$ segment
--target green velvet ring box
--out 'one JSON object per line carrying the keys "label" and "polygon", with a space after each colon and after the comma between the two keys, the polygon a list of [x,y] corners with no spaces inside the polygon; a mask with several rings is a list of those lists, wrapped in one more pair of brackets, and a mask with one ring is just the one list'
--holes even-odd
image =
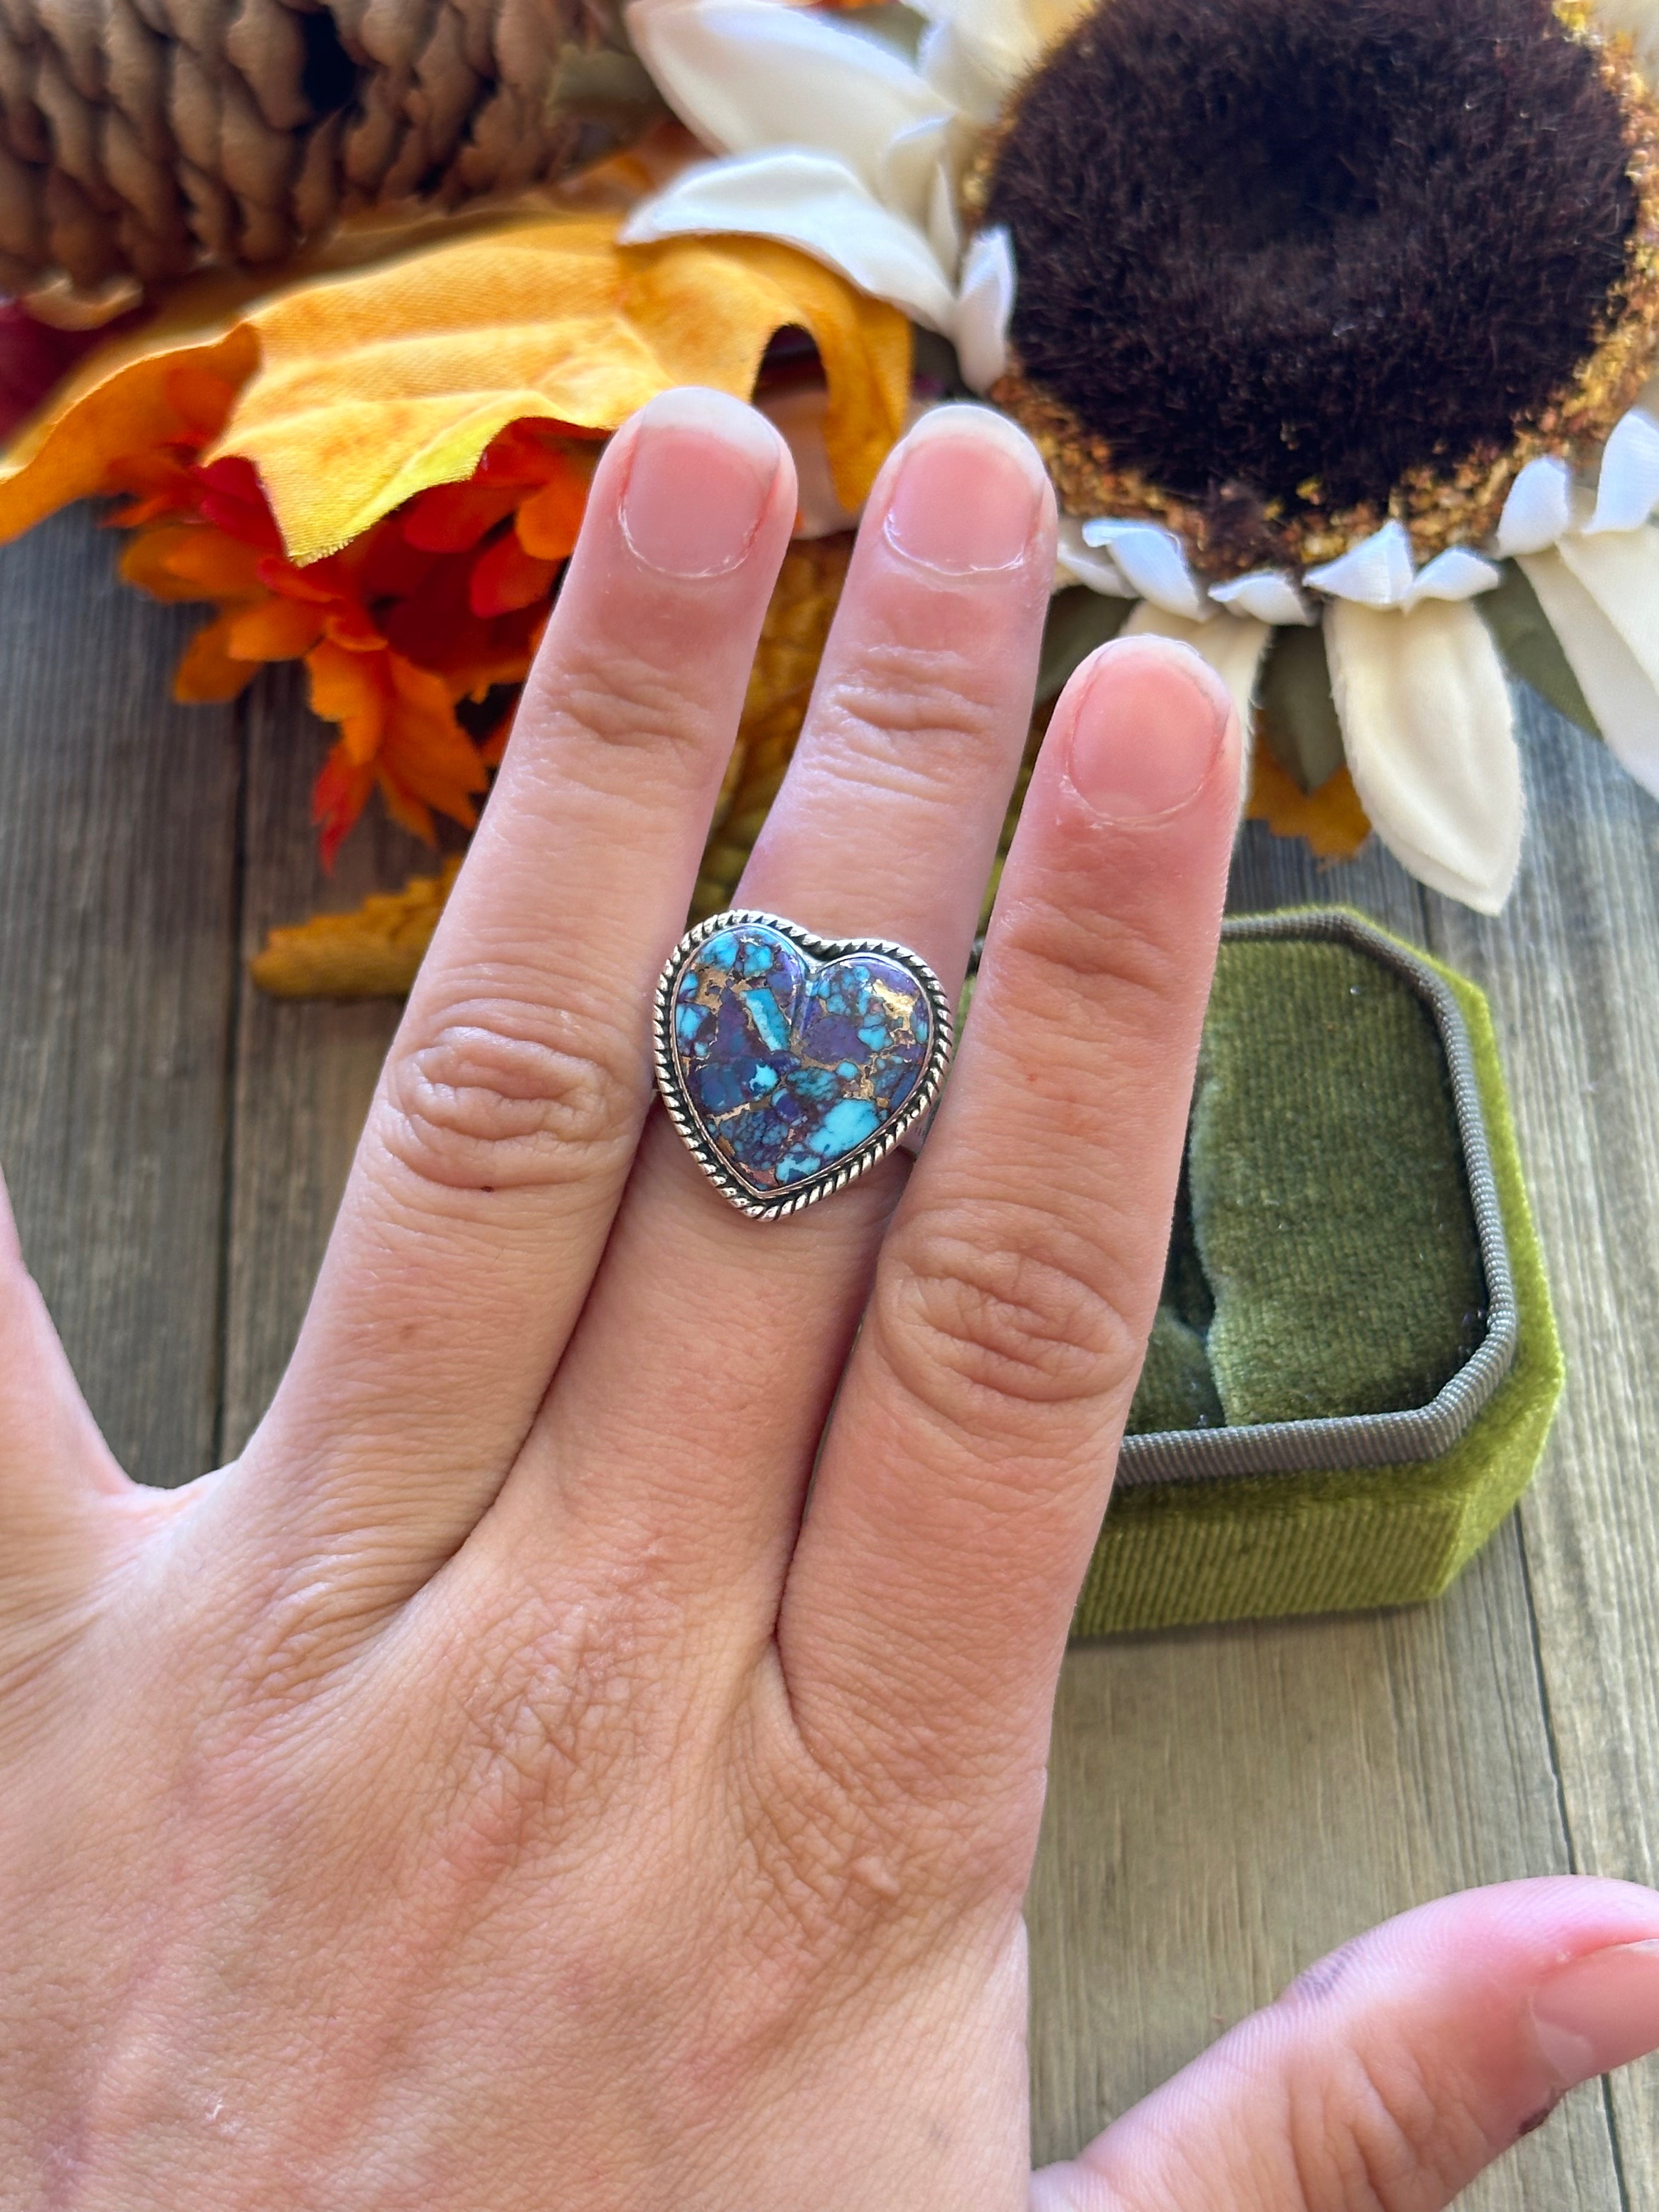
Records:
{"label": "green velvet ring box", "polygon": [[1520,1169],[1489,1008],[1479,988],[1354,913],[1334,908],[1237,918],[1226,924],[1204,1037],[1164,1295],[1120,1462],[1115,1491],[1079,1604],[1073,1635],[1412,1603],[1443,1591],[1494,1531],[1535,1472],[1563,1384],[1561,1353]]}

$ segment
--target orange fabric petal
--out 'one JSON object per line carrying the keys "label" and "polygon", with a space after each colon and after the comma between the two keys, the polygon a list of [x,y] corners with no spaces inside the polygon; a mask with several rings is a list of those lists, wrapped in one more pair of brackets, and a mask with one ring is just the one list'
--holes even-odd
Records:
{"label": "orange fabric petal", "polygon": [[479,744],[479,757],[489,767],[498,768],[503,760],[515,717],[510,713],[502,718],[494,729]]}
{"label": "orange fabric petal", "polygon": [[307,654],[311,705],[319,717],[340,726],[344,759],[359,769],[371,765],[380,752],[390,705],[390,688],[382,664],[385,656],[354,653],[325,639]]}
{"label": "orange fabric petal", "polygon": [[331,750],[313,787],[312,817],[320,832],[319,840],[324,866],[331,867],[345,836],[359,817],[377,778],[374,765],[352,761],[343,739]]}
{"label": "orange fabric petal", "polygon": [[514,484],[480,483],[476,477],[464,483],[435,486],[418,495],[402,515],[402,534],[410,546],[432,552],[470,550],[513,510],[519,493]]}
{"label": "orange fabric petal", "polygon": [[404,538],[396,517],[380,526],[352,550],[359,553],[358,586],[364,599],[406,599],[420,588],[439,562],[440,557],[412,548]]}
{"label": "orange fabric petal", "polygon": [[590,480],[568,463],[562,471],[518,507],[515,526],[518,540],[526,553],[545,561],[562,562],[574,552],[586,509]]}
{"label": "orange fabric petal", "polygon": [[376,653],[386,648],[386,635],[362,606],[344,599],[337,599],[331,604],[323,617],[324,635],[337,644],[356,653]]}
{"label": "orange fabric petal", "polygon": [[1368,840],[1371,829],[1346,766],[1339,769],[1316,793],[1305,794],[1263,744],[1255,748],[1250,797],[1245,811],[1248,818],[1263,820],[1276,836],[1304,839],[1317,859],[1346,860],[1355,856]]}
{"label": "orange fabric petal", "polygon": [[524,549],[515,534],[509,532],[484,551],[473,566],[468,598],[472,611],[483,618],[505,614],[534,604],[548,596],[558,571],[558,561],[537,558]]}
{"label": "orange fabric petal", "polygon": [[430,846],[436,843],[435,825],[430,808],[406,791],[389,769],[382,767],[376,781],[386,811],[395,823]]}
{"label": "orange fabric petal", "polygon": [[258,672],[258,661],[230,650],[235,616],[226,616],[206,626],[191,641],[174,671],[173,697],[184,703],[222,703],[238,696]]}
{"label": "orange fabric petal", "polygon": [[164,601],[183,602],[252,598],[260,592],[257,560],[248,549],[202,525],[187,522],[161,522],[144,528],[124,549],[118,566],[123,579]]}
{"label": "orange fabric petal", "polygon": [[234,613],[227,618],[228,647],[238,659],[252,662],[278,661],[302,658],[317,641],[321,631],[321,617],[316,607],[273,596]]}

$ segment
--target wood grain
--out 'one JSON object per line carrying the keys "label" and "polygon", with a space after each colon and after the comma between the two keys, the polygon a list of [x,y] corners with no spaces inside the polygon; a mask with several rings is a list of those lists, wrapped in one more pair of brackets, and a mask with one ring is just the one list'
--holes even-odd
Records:
{"label": "wood grain", "polygon": [[[1437,904],[1431,926],[1436,947],[1476,977],[1492,995],[1505,1040],[1518,1123],[1569,1359],[1569,1384],[1552,1459],[1522,1509],[1525,1553],[1563,1797],[1579,1869],[1659,1883],[1659,804],[1635,791],[1604,750],[1541,713],[1527,732],[1533,832],[1521,884],[1509,911],[1492,923]],[[1630,2206],[1659,2206],[1659,2066],[1651,2062],[1615,2077],[1610,2093]]]}
{"label": "wood grain", "polygon": [[[393,1002],[343,1003],[277,1001],[249,987],[239,997],[235,1033],[234,1127],[227,1279],[223,1453],[240,1451],[274,1391],[293,1348],[376,1079],[402,1009]],[[272,671],[248,698],[247,836],[240,950],[244,961],[259,948],[270,927],[295,921],[321,908],[349,908],[371,890],[399,886],[411,872],[434,871],[436,858],[386,820],[376,799],[346,843],[331,876],[321,869],[309,812],[309,792],[328,740],[306,706],[300,670]]]}
{"label": "wood grain", "polygon": [[0,723],[0,1144],[27,1251],[104,1432],[123,1463],[143,1480],[173,1485],[211,1464],[217,1392],[228,1035],[234,981],[240,749],[234,713],[172,704],[171,669],[193,620],[186,611],[162,610],[115,580],[113,542],[84,511],[65,515],[0,555],[0,662],[6,677]]}

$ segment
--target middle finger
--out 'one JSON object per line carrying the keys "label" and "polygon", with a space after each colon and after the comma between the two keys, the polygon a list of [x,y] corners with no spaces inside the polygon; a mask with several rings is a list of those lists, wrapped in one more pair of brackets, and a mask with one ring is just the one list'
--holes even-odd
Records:
{"label": "middle finger", "polygon": [[[872,496],[799,746],[735,901],[779,914],[824,937],[883,937],[907,944],[931,964],[955,1000],[1026,738],[1054,558],[1054,500],[1039,459],[1019,431],[989,410],[960,406],[927,416],[891,459]],[[535,1459],[555,1476],[572,1440],[605,1435],[611,1463],[633,1469],[622,1485],[578,1492],[568,1506],[605,1528],[605,1543],[681,1569],[688,1588],[729,1596],[734,1580],[753,1582],[756,1622],[769,1624],[812,1454],[862,1305],[873,1255],[908,1164],[897,1154],[847,1190],[782,1221],[748,1220],[714,1193],[662,1114],[652,1123],[592,1295],[544,1417]]]}

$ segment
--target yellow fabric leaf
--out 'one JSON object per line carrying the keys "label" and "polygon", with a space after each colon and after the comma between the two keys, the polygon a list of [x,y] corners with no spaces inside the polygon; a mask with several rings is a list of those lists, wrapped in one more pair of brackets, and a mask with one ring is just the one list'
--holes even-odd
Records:
{"label": "yellow fabric leaf", "polygon": [[238,393],[215,455],[240,454],[257,465],[291,558],[302,565],[338,550],[418,491],[469,477],[491,439],[512,421],[537,417],[608,433],[659,391],[693,382],[750,397],[766,347],[777,330],[799,325],[818,344],[829,387],[825,436],[838,496],[856,507],[902,427],[910,380],[910,329],[902,314],[793,248],[759,238],[687,238],[626,249],[615,243],[621,218],[518,213],[449,227],[348,236],[272,290],[248,274],[197,279],[179,288],[163,316],[98,350],[0,462],[0,540],[16,535],[70,501],[108,489],[116,462],[174,443],[190,428],[189,398],[215,380]]}
{"label": "yellow fabric leaf", "polygon": [[[273,272],[265,268],[210,270],[171,288],[159,313],[96,348],[0,454],[0,543],[9,541],[76,499],[103,492],[112,462],[169,443],[189,426],[208,377],[235,387],[258,366],[258,340],[245,313],[256,301],[272,298]],[[377,264],[439,239],[450,245],[482,229],[498,234],[507,219],[495,209],[482,217],[375,213],[349,218],[317,246],[281,266],[281,287],[303,289],[333,273]]]}
{"label": "yellow fabric leaf", "polygon": [[831,270],[789,246],[766,239],[728,236],[678,239],[623,252],[634,272],[626,294],[628,310],[672,372],[670,382],[708,384],[749,398],[763,351],[777,330],[793,325],[805,329],[819,349],[829,391],[824,431],[836,495],[849,510],[860,506],[885,455],[902,432],[911,377],[910,326],[895,307],[862,294]]}
{"label": "yellow fabric leaf", "polygon": [[406,994],[433,935],[460,862],[452,860],[440,876],[411,878],[400,892],[372,895],[353,913],[318,915],[301,925],[273,930],[250,966],[259,988],[276,996],[307,998],[367,998]]}
{"label": "yellow fabric leaf", "polygon": [[766,346],[778,329],[799,325],[818,343],[830,392],[826,432],[839,493],[856,505],[902,428],[909,382],[909,327],[894,307],[861,296],[845,280],[791,248],[750,238],[683,239],[638,249],[617,247],[614,219],[568,218],[503,227],[351,276],[296,287],[249,312],[261,344],[261,367],[243,390],[217,451],[244,455],[257,465],[292,558],[302,564],[338,550],[421,489],[468,477],[492,438],[511,421],[538,417],[609,432],[658,392],[690,382],[750,396]]}

